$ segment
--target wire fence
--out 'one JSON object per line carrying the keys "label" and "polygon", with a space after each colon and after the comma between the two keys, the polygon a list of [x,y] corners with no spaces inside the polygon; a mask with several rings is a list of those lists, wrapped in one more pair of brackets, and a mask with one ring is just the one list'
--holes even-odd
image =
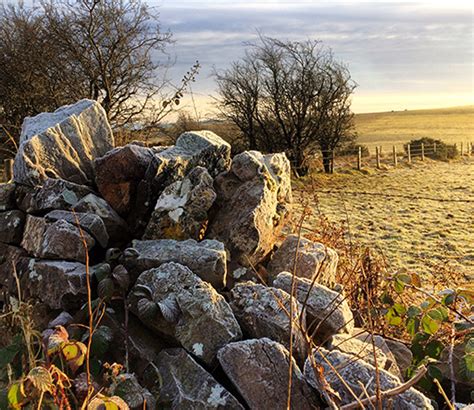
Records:
{"label": "wire fence", "polygon": [[428,144],[424,143],[397,145],[393,145],[391,150],[381,146],[377,146],[371,152],[367,147],[361,146],[357,146],[352,149],[341,152],[333,150],[320,151],[320,154],[315,158],[320,160],[325,170],[331,173],[338,167],[346,168],[351,167],[360,170],[365,167],[374,167],[381,169],[387,166],[392,166],[396,167],[402,163],[411,163],[415,161],[425,161],[426,158],[441,160],[446,160],[461,157],[471,157],[474,153],[474,144],[471,142],[463,142],[450,145],[433,143]]}

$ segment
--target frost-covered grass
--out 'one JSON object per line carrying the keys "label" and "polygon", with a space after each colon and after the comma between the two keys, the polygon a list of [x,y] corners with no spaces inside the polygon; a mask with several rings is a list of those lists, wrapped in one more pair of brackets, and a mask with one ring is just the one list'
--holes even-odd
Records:
{"label": "frost-covered grass", "polygon": [[[305,225],[310,227],[318,222],[318,212],[326,215],[330,221],[347,223],[352,239],[368,246],[381,249],[392,269],[405,268],[419,273],[428,278],[445,279],[446,272],[456,272],[455,280],[465,284],[472,282],[474,277],[474,157],[449,163],[434,161],[416,162],[410,166],[402,165],[395,169],[391,167],[382,171],[371,169],[364,172],[342,170],[333,175],[315,174],[305,179],[294,182],[295,207],[297,211],[301,211],[303,202],[309,200],[313,209],[313,215],[305,221]],[[375,192],[385,194],[430,197],[442,199],[469,199],[473,202],[445,202],[422,199],[414,199],[342,193],[323,193],[324,190]],[[317,192],[316,201],[311,192]]]}

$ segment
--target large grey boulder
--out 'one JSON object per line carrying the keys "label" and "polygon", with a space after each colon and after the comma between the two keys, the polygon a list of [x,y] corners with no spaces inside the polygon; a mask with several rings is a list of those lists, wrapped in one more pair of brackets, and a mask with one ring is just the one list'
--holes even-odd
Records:
{"label": "large grey boulder", "polygon": [[184,347],[189,352],[208,365],[214,364],[217,352],[221,347],[232,341],[239,340],[242,336],[241,330],[234,316],[230,307],[222,296],[216,292],[211,285],[203,281],[185,266],[171,262],[162,265],[158,268],[148,270],[142,273],[138,278],[135,285],[129,295],[129,304],[132,310],[146,326]]}
{"label": "large grey boulder", "polygon": [[21,278],[21,288],[27,296],[37,298],[53,309],[63,309],[67,311],[79,308],[83,304],[87,297],[86,276],[86,265],[76,262],[43,260],[24,258],[19,263],[19,270]]}
{"label": "large grey boulder", "polygon": [[[26,256],[26,252],[21,248],[0,242],[0,288],[6,290],[12,294],[16,294],[18,290],[16,281],[14,276],[16,271],[17,263],[20,259]],[[0,291],[0,300],[3,300],[3,292]]]}
{"label": "large grey boulder", "polygon": [[206,240],[199,242],[192,240],[180,241],[166,239],[162,240],[151,240],[145,241],[133,240],[131,248],[124,250],[123,263],[131,274],[136,277],[145,270],[158,267],[163,264],[169,262],[175,262],[187,267],[203,280],[210,283],[218,289],[223,287],[226,282],[226,254],[224,246],[221,242],[213,240]]}
{"label": "large grey boulder", "polygon": [[132,143],[125,146],[115,148],[107,153],[103,156],[94,160],[95,174],[95,180],[99,191],[102,196],[112,207],[116,212],[123,216],[128,215],[135,200],[135,195],[138,184],[144,177],[147,169],[153,159],[154,149],[142,146]]}
{"label": "large grey boulder", "polygon": [[102,248],[106,248],[109,238],[105,225],[102,219],[97,215],[89,213],[85,213],[56,210],[48,213],[45,217],[46,221],[54,222],[59,220],[63,220],[75,226],[79,225],[79,227],[90,235],[99,243]]}
{"label": "large grey boulder", "polygon": [[156,363],[162,381],[162,385],[158,397],[158,405],[162,408],[177,410],[192,409],[198,410],[215,409],[245,409],[240,403],[183,349],[179,348],[173,349],[166,349],[159,353]]}
{"label": "large grey boulder", "polygon": [[24,236],[21,245],[30,255],[40,258],[77,261],[82,262],[86,262],[86,253],[95,245],[95,240],[86,232],[82,232],[74,225],[64,220],[58,220],[55,222],[49,222],[45,219],[28,215],[26,220]]}
{"label": "large grey boulder", "polygon": [[[290,358],[288,350],[282,345],[267,338],[254,339],[231,343],[221,349],[218,353],[218,359],[224,371],[246,402],[249,408],[253,410],[265,409],[286,410],[289,375],[289,368]],[[297,364],[293,361],[291,400],[292,404],[291,409],[306,410],[320,408],[316,394],[307,383]]]}
{"label": "large grey boulder", "polygon": [[384,340],[394,357],[402,375],[405,375],[408,369],[411,365],[413,360],[413,354],[407,345],[399,341],[387,338]]}
{"label": "large grey boulder", "polygon": [[[335,392],[339,394],[341,400],[339,404],[343,405],[351,403],[357,400],[347,388],[348,386],[357,397],[365,397],[364,388],[370,396],[375,395],[377,390],[376,375],[376,368],[370,364],[362,360],[355,360],[352,355],[337,350],[329,351],[323,348],[318,348],[313,351],[313,356],[316,363],[323,367],[325,379]],[[403,410],[433,409],[430,400],[416,389],[411,388],[406,391],[390,398],[391,404],[388,403],[388,399],[384,399],[383,408],[391,408]],[[401,385],[400,379],[383,369],[379,369],[379,373],[380,387],[383,392]],[[324,388],[315,377],[315,372],[308,357],[304,367],[304,373],[309,383],[315,388],[320,391]],[[337,369],[338,375],[334,372],[333,368]],[[341,377],[344,382],[341,382]]]}
{"label": "large grey boulder", "polygon": [[[318,283],[314,283],[308,279],[295,276],[295,297],[302,305],[304,309],[308,331],[317,342],[324,343],[333,335],[337,333],[351,333],[354,327],[353,315],[348,304],[343,295],[324,286]],[[287,292],[291,293],[293,275],[288,272],[282,272],[276,278],[273,283],[274,287],[282,289]]]}
{"label": "large grey boulder", "polygon": [[78,184],[89,185],[94,181],[92,161],[96,158],[102,156],[114,147],[114,138],[104,110],[97,101],[90,100],[82,100],[72,105],[63,106],[52,113],[42,113],[34,117],[26,117],[22,126],[19,149],[15,159],[14,168],[14,182],[32,186],[40,185],[49,178],[64,179]]}
{"label": "large grey boulder", "polygon": [[0,211],[5,211],[12,210],[16,208],[16,203],[15,194],[16,184],[10,183],[0,183]]}
{"label": "large grey boulder", "polygon": [[277,341],[289,349],[290,331],[290,303],[293,303],[293,333],[295,337],[293,347],[296,356],[303,364],[307,351],[307,345],[303,333],[305,329],[306,322],[303,317],[300,322],[301,309],[301,305],[286,292],[280,289],[265,286],[251,282],[238,283],[231,291],[230,296],[230,305],[240,325],[243,332],[246,337],[256,339],[266,337],[272,340]]}
{"label": "large grey boulder", "polygon": [[296,252],[298,253],[295,273],[296,276],[306,278],[312,280],[315,278],[318,283],[332,288],[336,283],[336,272],[338,261],[338,254],[332,249],[327,247],[323,244],[311,241],[305,238],[300,238],[296,235],[289,235],[283,242],[273,256],[268,265],[268,272],[274,277],[282,272],[293,272]]}
{"label": "large grey boulder", "polygon": [[88,187],[59,179],[47,179],[42,186],[31,187],[20,185],[16,187],[16,193],[18,208],[30,214],[41,214],[53,210],[69,210],[83,198],[92,193],[92,190]]}
{"label": "large grey boulder", "polygon": [[122,244],[127,242],[129,238],[130,232],[127,224],[105,200],[94,194],[89,194],[80,200],[73,208],[75,212],[88,213],[97,215],[103,220],[110,240],[112,244]]}
{"label": "large grey boulder", "polygon": [[213,188],[213,179],[205,168],[198,166],[189,172],[189,173],[184,179],[177,181],[165,188],[158,199],[151,217],[146,229],[143,239],[201,239],[204,235],[207,226],[208,218],[208,212],[216,198],[216,194]]}
{"label": "large grey boulder", "polygon": [[256,151],[247,151],[235,156],[232,162],[231,170],[218,176],[215,180],[215,185],[218,196],[216,202],[215,213],[210,224],[208,236],[222,241],[231,254],[232,262],[246,266],[255,265],[263,259],[272,249],[279,234],[289,215],[291,198],[290,164],[284,153],[264,155]]}
{"label": "large grey boulder", "polygon": [[25,215],[22,211],[16,210],[10,210],[12,211],[0,212],[0,242],[7,243],[5,244],[19,245],[22,241],[24,225],[25,221]]}

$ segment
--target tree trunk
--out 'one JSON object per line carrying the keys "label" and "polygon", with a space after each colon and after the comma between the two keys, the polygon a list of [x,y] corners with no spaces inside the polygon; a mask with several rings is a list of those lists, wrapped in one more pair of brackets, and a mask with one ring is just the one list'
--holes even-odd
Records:
{"label": "tree trunk", "polygon": [[331,166],[332,160],[332,156],[330,151],[328,150],[323,150],[321,151],[322,155],[323,168],[325,173],[331,173],[332,168]]}

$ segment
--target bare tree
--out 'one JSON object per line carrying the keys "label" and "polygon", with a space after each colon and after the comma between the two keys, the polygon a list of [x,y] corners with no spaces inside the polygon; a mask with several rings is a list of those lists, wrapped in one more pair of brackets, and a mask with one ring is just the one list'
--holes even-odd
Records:
{"label": "bare tree", "polygon": [[344,142],[354,138],[353,125],[353,116],[350,109],[350,98],[355,86],[346,67],[335,59],[330,49],[324,48],[319,41],[287,42],[262,36],[259,43],[250,45],[244,58],[232,64],[229,69],[215,73],[219,95],[218,102],[222,114],[237,125],[248,142],[248,147],[271,151],[284,150],[292,162],[297,173],[302,174],[307,172],[309,155],[319,149],[322,153],[325,172],[331,171],[330,152]]}

